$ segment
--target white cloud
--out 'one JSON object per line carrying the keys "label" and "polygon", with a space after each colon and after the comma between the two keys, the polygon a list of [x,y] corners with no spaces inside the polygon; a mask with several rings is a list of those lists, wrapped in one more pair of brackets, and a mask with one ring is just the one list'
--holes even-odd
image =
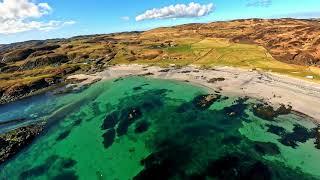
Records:
{"label": "white cloud", "polygon": [[159,19],[178,18],[199,17],[208,15],[212,12],[214,7],[212,3],[206,5],[202,5],[198,3],[191,2],[190,4],[183,4],[171,5],[166,7],[160,8],[156,8],[149,10],[148,10],[144,13],[136,17],[136,21],[140,21],[150,19]]}
{"label": "white cloud", "polygon": [[32,30],[49,31],[51,30],[60,28],[64,26],[71,25],[75,24],[77,22],[73,21],[58,21],[52,20],[48,22],[31,21],[25,22],[22,20],[8,20],[4,22],[1,22],[0,33],[1,34],[13,34],[28,31]]}
{"label": "white cloud", "polygon": [[65,22],[52,20],[47,22],[37,21],[34,19],[40,18],[44,16],[49,14],[52,10],[48,3],[39,3],[37,4],[30,0],[4,0],[0,2],[0,34],[12,34],[26,31],[35,30],[46,31],[60,27],[65,25],[74,24],[74,22],[69,21]]}
{"label": "white cloud", "polygon": [[250,7],[268,7],[272,5],[272,0],[248,0],[247,6]]}
{"label": "white cloud", "polygon": [[124,16],[120,18],[125,21],[129,21],[130,19],[130,17],[128,16]]}

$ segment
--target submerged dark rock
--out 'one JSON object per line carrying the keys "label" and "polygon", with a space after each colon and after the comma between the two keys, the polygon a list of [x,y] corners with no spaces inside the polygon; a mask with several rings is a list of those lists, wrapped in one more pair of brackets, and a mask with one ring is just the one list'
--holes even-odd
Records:
{"label": "submerged dark rock", "polygon": [[82,123],[82,119],[78,119],[74,121],[73,126],[78,126]]}
{"label": "submerged dark rock", "polygon": [[141,108],[142,109],[146,111],[151,111],[160,107],[163,106],[163,101],[161,97],[155,96],[150,96],[150,97],[142,102],[140,106]]}
{"label": "submerged dark rock", "polygon": [[117,112],[113,112],[109,114],[108,114],[104,120],[102,125],[101,128],[102,130],[111,129],[109,128],[114,128],[119,121],[118,113]]}
{"label": "submerged dark rock", "polygon": [[206,137],[212,133],[212,132],[221,131],[216,127],[207,123],[195,123],[193,124],[192,124],[183,128],[182,130],[183,134],[190,136],[190,138]]}
{"label": "submerged dark rock", "polygon": [[241,143],[241,138],[236,136],[229,136],[222,139],[222,141],[223,144],[232,144],[237,145]]}
{"label": "submerged dark rock", "polygon": [[227,155],[209,163],[208,170],[207,168],[207,173],[209,177],[213,177],[219,179],[235,179],[260,180],[267,180],[272,179],[272,174],[271,170],[268,166],[263,163],[259,161],[256,161],[248,156],[244,156],[235,154],[230,154],[232,155]]}
{"label": "submerged dark rock", "polygon": [[57,136],[56,140],[59,141],[63,140],[68,137],[71,131],[70,129],[68,130],[63,131],[65,132],[60,133],[58,137]]}
{"label": "submerged dark rock", "polygon": [[155,152],[150,155],[141,161],[141,164],[144,165],[144,169],[137,175],[132,179],[137,180],[158,180],[169,179],[183,172],[183,165],[189,161],[191,157],[190,151],[185,147],[177,146],[173,144],[169,144],[171,145],[165,147],[157,152]]}
{"label": "submerged dark rock", "polygon": [[193,108],[194,107],[193,104],[187,102],[185,103],[184,103],[177,107],[176,112],[179,113],[183,113]]}
{"label": "submerged dark rock", "polygon": [[63,159],[60,166],[62,169],[66,169],[74,167],[76,164],[78,162],[74,160],[69,158],[65,158],[67,159]]}
{"label": "submerged dark rock", "polygon": [[0,148],[0,164],[4,162],[15,155],[32,142],[35,138],[37,136],[43,131],[43,127],[45,127],[41,124],[37,125],[32,125],[24,127],[19,128],[11,131],[4,134],[0,135],[0,143],[1,141]]}
{"label": "submerged dark rock", "polygon": [[134,87],[133,90],[136,91],[141,90],[143,88],[140,86],[136,86],[138,87]]}
{"label": "submerged dark rock", "polygon": [[228,155],[226,156],[221,158],[214,161],[210,162],[207,168],[207,175],[211,177],[215,177],[221,179],[229,179],[240,178],[240,175],[238,171],[239,166],[241,162],[239,157],[237,156],[232,155]]}
{"label": "submerged dark rock", "polygon": [[78,177],[75,172],[76,171],[64,171],[62,172],[58,175],[53,177],[52,180],[77,180],[78,178]]}
{"label": "submerged dark rock", "polygon": [[46,173],[50,167],[50,164],[42,164],[44,165],[40,165],[27,170],[22,172],[20,175],[20,179],[25,179],[27,177],[35,177],[40,176]]}
{"label": "submerged dark rock", "polygon": [[228,107],[226,107],[222,110],[229,116],[234,117],[243,117],[241,116],[245,115],[245,111],[247,107],[247,103],[246,105],[245,103],[247,99],[243,98],[240,98],[233,103],[236,103]]}
{"label": "submerged dark rock", "polygon": [[109,148],[114,142],[115,141],[116,133],[114,129],[110,129],[108,130],[104,133],[102,137],[104,138],[103,143],[105,148]]}
{"label": "submerged dark rock", "polygon": [[118,136],[122,136],[126,134],[128,130],[129,126],[131,126],[134,122],[135,120],[139,119],[142,115],[142,113],[140,109],[138,108],[127,108],[129,109],[124,109],[121,111],[121,115],[120,117],[121,119],[119,123],[118,124],[116,131]]}
{"label": "submerged dark rock", "polygon": [[314,138],[315,138],[315,136],[314,131],[310,131],[306,128],[298,124],[295,124],[293,130],[293,132],[289,133],[287,133],[280,138],[282,139],[279,140],[283,145],[290,146],[293,148],[296,148],[298,145],[298,143],[304,143],[308,140]]}
{"label": "submerged dark rock", "polygon": [[286,129],[282,127],[274,125],[266,125],[268,129],[267,132],[269,132],[275,134],[279,136],[284,136],[286,133]]}
{"label": "submerged dark rock", "polygon": [[144,120],[145,121],[140,121],[136,123],[135,129],[135,133],[142,133],[147,131],[150,125],[150,123],[148,121]]}
{"label": "submerged dark rock", "polygon": [[319,133],[318,128],[310,129],[310,130],[298,124],[294,124],[293,132],[289,132],[285,129],[282,127],[274,125],[267,125],[268,130],[266,131],[275,134],[279,136],[280,136],[279,142],[286,146],[291,146],[292,148],[296,148],[299,144],[297,143],[304,143],[310,139],[315,139],[315,147],[319,149],[319,140],[320,136]]}
{"label": "submerged dark rock", "polygon": [[250,167],[249,171],[246,173],[242,179],[253,180],[268,180],[272,179],[272,173],[270,167],[269,167],[261,162],[259,161],[258,161]]}
{"label": "submerged dark rock", "polygon": [[254,149],[259,153],[262,155],[275,155],[280,154],[280,150],[278,146],[276,144],[269,142],[254,142]]}
{"label": "submerged dark rock", "polygon": [[[24,179],[33,177],[34,178],[44,175],[46,175],[50,169],[54,168],[58,170],[59,172],[63,172],[61,174],[57,176],[58,178],[58,176],[62,178],[60,175],[65,174],[67,169],[69,169],[75,166],[77,162],[77,161],[74,160],[70,158],[64,158],[56,155],[52,155],[46,159],[44,163],[26,170],[21,173],[20,175],[20,179]],[[64,177],[72,177],[70,176],[62,176]]]}

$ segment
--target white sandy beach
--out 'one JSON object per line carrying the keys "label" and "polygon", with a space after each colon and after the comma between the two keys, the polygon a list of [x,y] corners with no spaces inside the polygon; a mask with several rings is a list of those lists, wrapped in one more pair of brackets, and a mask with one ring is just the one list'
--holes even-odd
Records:
{"label": "white sandy beach", "polygon": [[[70,79],[75,79],[84,80],[78,85],[84,85],[89,84],[100,79],[105,80],[117,78],[132,75],[153,74],[148,76],[156,78],[177,80],[182,81],[187,81],[191,83],[207,87],[213,90],[217,90],[226,95],[246,96],[264,100],[276,106],[280,104],[291,105],[295,111],[301,112],[313,118],[318,122],[320,122],[320,84],[315,83],[294,78],[265,72],[254,71],[236,68],[226,67],[218,67],[208,70],[202,70],[195,66],[188,66],[180,69],[168,68],[169,71],[165,72],[158,72],[166,68],[162,68],[153,66],[133,65],[116,65],[108,68],[102,72],[97,73],[93,75],[87,75],[81,74],[68,77]],[[208,83],[208,80],[213,78],[225,78],[225,80],[212,83]]]}

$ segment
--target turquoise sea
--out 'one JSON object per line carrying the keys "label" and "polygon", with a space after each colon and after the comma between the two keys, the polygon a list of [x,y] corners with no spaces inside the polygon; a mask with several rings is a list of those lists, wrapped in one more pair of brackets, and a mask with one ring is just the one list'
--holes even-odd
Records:
{"label": "turquoise sea", "polygon": [[317,126],[310,119],[293,114],[282,115],[272,120],[261,119],[253,114],[252,107],[260,102],[254,99],[242,97],[227,97],[223,95],[208,108],[200,108],[195,105],[195,101],[199,96],[217,92],[183,82],[153,79],[142,77],[130,77],[107,81],[99,82],[79,92],[58,95],[52,93],[48,93],[23,100],[0,107],[0,121],[21,118],[26,119],[23,124],[11,124],[0,127],[0,132],[4,132],[9,128],[47,119],[48,123],[45,131],[29,146],[12,159],[0,167],[0,179],[65,179],[70,180],[74,179],[123,180],[133,179],[138,180],[150,180],[233,179],[320,179],[320,150],[316,148],[314,133]]}

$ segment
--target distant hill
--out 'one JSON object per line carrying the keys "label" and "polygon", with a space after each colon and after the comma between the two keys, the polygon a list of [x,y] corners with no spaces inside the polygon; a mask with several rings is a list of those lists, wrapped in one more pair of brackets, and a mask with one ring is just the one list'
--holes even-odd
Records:
{"label": "distant hill", "polygon": [[216,22],[204,24],[189,24],[170,27],[159,28],[143,32],[130,32],[107,34],[80,36],[67,39],[55,39],[40,41],[29,41],[4,45],[0,45],[0,102],[7,102],[22,97],[27,94],[50,86],[62,82],[67,75],[72,73],[83,72],[91,73],[102,70],[108,65],[123,63],[137,63],[153,65],[166,66],[173,64],[182,65],[195,64],[201,66],[210,66],[223,65],[266,70],[298,77],[313,76],[315,81],[320,79],[320,23],[319,19],[302,20],[298,19],[246,19],[221,22]]}

